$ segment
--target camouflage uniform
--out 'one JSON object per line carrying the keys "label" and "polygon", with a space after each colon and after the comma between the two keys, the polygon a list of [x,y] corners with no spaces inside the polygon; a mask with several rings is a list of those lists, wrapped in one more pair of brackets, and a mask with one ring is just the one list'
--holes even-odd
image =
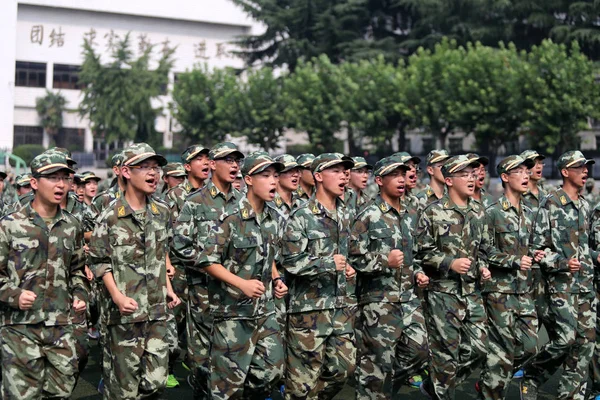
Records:
{"label": "camouflage uniform", "polygon": [[[332,399],[342,388],[346,380],[354,372],[356,352],[353,329],[354,309],[348,306],[347,278],[344,271],[336,271],[332,255],[339,254],[347,257],[350,222],[347,209],[340,199],[336,199],[336,210],[328,211],[314,196],[291,215],[284,235],[283,252],[283,266],[289,275],[290,301],[288,309],[286,399],[304,399],[309,398]],[[352,159],[329,153],[317,157],[312,164],[313,172],[328,160],[352,166]]]}
{"label": "camouflage uniform", "polygon": [[[593,355],[595,338],[596,308],[597,303],[594,288],[594,269],[589,246],[589,225],[590,207],[582,196],[573,202],[562,188],[552,192],[541,201],[537,217],[533,242],[535,249],[545,250],[546,254],[540,263],[548,287],[549,318],[553,323],[546,325],[550,340],[525,368],[525,374],[520,390],[530,398],[534,398],[538,387],[552,376],[561,365],[564,369],[559,382],[558,398],[585,398],[588,368]],[[580,151],[564,153],[557,162],[559,170],[584,162],[593,164],[593,160],[586,160]],[[572,258],[577,258],[582,265],[578,273],[570,273],[567,262]]]}
{"label": "camouflage uniform", "polygon": [[[302,154],[297,157],[296,161],[299,166],[304,169],[310,169],[312,162],[315,158],[314,154],[306,153],[307,154]],[[297,190],[297,194],[300,199],[304,202],[308,201],[312,195],[310,193],[306,193],[300,185]],[[313,194],[316,189],[313,187]]]}
{"label": "camouflage uniform", "polygon": [[[75,315],[72,306],[74,298],[87,301],[89,286],[84,274],[83,235],[79,222],[69,213],[58,208],[56,216],[47,222],[33,208],[31,204],[27,204],[23,208],[0,221],[0,300],[4,305],[1,309],[1,325],[3,372],[2,399],[47,398],[69,398],[74,388],[77,365],[72,320]],[[50,174],[56,171],[68,169],[64,156],[43,154],[32,160],[32,170],[37,174]],[[32,291],[38,296],[29,310],[20,310],[18,304],[20,296],[24,290]]]}
{"label": "camouflage uniform", "polygon": [[[429,336],[430,360],[430,377],[423,382],[424,389],[442,399],[454,399],[456,386],[466,378],[484,361],[487,350],[487,318],[479,286],[480,268],[486,267],[489,244],[487,238],[487,226],[484,211],[480,204],[470,199],[465,209],[454,204],[448,194],[438,202],[433,203],[424,210],[419,219],[417,233],[418,250],[416,260],[431,279],[427,290],[425,312],[427,329]],[[444,165],[442,172],[447,176],[473,164],[466,156],[457,156],[449,159]],[[472,262],[471,267],[466,274],[461,275],[450,269],[451,262],[459,258],[469,258]]]}
{"label": "camouflage uniform", "polygon": [[[430,204],[434,202],[439,200],[434,191],[432,187],[429,184],[424,187],[424,189],[416,194],[420,204],[421,210]],[[436,149],[428,153],[427,158],[427,166],[435,166],[436,164],[440,164],[446,161],[450,156],[447,150],[441,149],[442,150]],[[446,193],[446,189],[444,186],[444,194]],[[429,179],[434,179],[431,175]]]}
{"label": "camouflage uniform", "polygon": [[[105,387],[104,398],[124,399],[157,396],[166,385],[168,360],[167,326],[166,322],[167,314],[166,258],[170,244],[171,224],[168,208],[162,203],[147,197],[146,209],[134,211],[127,202],[125,196],[121,196],[109,205],[99,216],[90,243],[89,257],[90,267],[98,279],[111,272],[119,291],[137,302],[139,308],[130,315],[121,315],[117,305],[110,299],[105,300],[103,308],[106,338],[105,342],[109,349],[104,356],[110,356],[111,374],[104,371]],[[155,154],[150,146],[140,143],[126,149],[124,155],[124,165],[139,163],[149,158],[154,158],[165,165],[167,160]],[[104,296],[109,293],[104,289]]]}
{"label": "camouflage uniform", "polygon": [[[599,265],[598,258],[600,255],[600,204],[597,204],[592,211],[590,221],[590,250],[592,262],[593,262],[595,267],[594,272],[594,284],[596,291],[596,302],[600,301],[600,274],[597,269]],[[592,381],[592,395],[600,395],[600,326],[598,322],[600,318],[598,314],[600,307],[597,307],[596,338],[594,352],[592,360],[590,364],[590,374]]]}
{"label": "camouflage uniform", "polygon": [[[481,377],[483,399],[504,399],[513,373],[527,360],[536,354],[538,323],[534,302],[531,296],[532,282],[531,270],[524,271],[520,270],[522,256],[535,256],[529,246],[533,223],[533,216],[530,209],[521,202],[518,209],[511,204],[507,197],[503,195],[498,201],[486,209],[489,236],[493,249],[488,258],[491,280],[485,283],[483,290],[489,325],[489,351]],[[511,156],[502,160],[498,167],[498,175],[523,165],[530,169],[534,163],[519,156]]]}
{"label": "camouflage uniform", "polygon": [[[184,181],[175,187],[179,186],[187,182],[186,177],[187,177],[187,173],[182,163],[178,162],[169,162],[162,170],[163,178],[168,177],[173,177],[184,178]],[[167,183],[163,181],[163,186],[158,197],[162,200],[168,203],[167,196],[168,191],[172,190],[174,188],[169,188]]]}
{"label": "camouflage uniform", "polygon": [[[422,272],[418,266],[413,264],[413,241],[414,231],[410,225],[406,210],[399,212],[388,204],[381,196],[377,196],[369,205],[359,212],[353,226],[350,241],[350,262],[359,273],[358,278],[361,331],[358,342],[357,375],[357,399],[390,399],[400,397],[398,391],[410,376],[418,374],[423,368],[427,360],[428,349],[424,318],[420,301],[417,297],[414,288],[414,278],[417,273]],[[387,266],[387,255],[394,249],[400,249],[405,255],[403,266],[399,269],[393,269]],[[398,163],[388,162],[384,159],[377,163],[377,171],[387,167],[391,171],[404,165]]]}
{"label": "camouflage uniform", "polygon": [[[210,179],[206,186],[187,197],[183,207],[174,226],[174,239],[171,251],[171,259],[178,265],[184,265],[188,287],[188,302],[186,315],[187,333],[187,355],[192,365],[194,376],[194,388],[195,398],[205,398],[209,396],[210,360],[209,356],[211,331],[213,319],[209,312],[208,283],[210,279],[206,273],[194,267],[200,253],[208,241],[210,230],[224,213],[227,206],[236,203],[242,195],[232,187],[228,193],[221,192]],[[233,154],[242,155],[232,143],[220,143],[212,149],[210,155],[211,159],[224,157]]]}

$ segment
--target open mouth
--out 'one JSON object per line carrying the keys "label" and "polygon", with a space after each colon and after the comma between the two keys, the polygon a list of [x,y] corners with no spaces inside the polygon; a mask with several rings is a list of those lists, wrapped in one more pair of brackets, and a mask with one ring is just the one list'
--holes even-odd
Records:
{"label": "open mouth", "polygon": [[55,190],[54,195],[55,200],[60,201],[62,201],[63,197],[64,197],[65,193],[64,191],[56,191]]}
{"label": "open mouth", "polygon": [[276,192],[276,188],[272,188],[274,189],[269,190],[269,195],[271,199],[274,199]]}
{"label": "open mouth", "polygon": [[156,189],[157,185],[157,179],[151,178],[148,179],[147,178],[145,182],[153,189]]}

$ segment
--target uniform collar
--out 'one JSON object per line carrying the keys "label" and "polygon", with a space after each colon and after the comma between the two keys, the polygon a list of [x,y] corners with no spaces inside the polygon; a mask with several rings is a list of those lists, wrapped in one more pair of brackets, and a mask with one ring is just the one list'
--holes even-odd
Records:
{"label": "uniform collar", "polygon": [[210,195],[213,199],[220,195],[226,200],[228,201],[232,198],[237,198],[237,190],[232,186],[230,187],[230,191],[226,194],[220,191],[217,186],[213,183],[212,179],[206,184],[206,189]]}
{"label": "uniform collar", "polygon": [[440,199],[440,203],[443,207],[445,209],[453,209],[461,212],[465,212],[469,211],[472,207],[473,202],[477,201],[469,197],[466,208],[462,208],[456,205],[452,200],[449,195],[450,194],[446,194]]}
{"label": "uniform collar", "polygon": [[[130,216],[128,215],[134,214],[134,210],[131,207],[126,201],[125,196],[122,196],[116,200],[117,218],[124,218]],[[147,196],[146,199],[147,204],[146,205],[146,209],[150,211],[153,215],[159,215],[160,213],[156,201],[152,198]]]}
{"label": "uniform collar", "polygon": [[[34,199],[33,197],[32,200],[25,205],[23,211],[27,217],[31,220],[37,225],[45,229],[47,226],[42,217],[34,210],[32,206],[32,202]],[[66,221],[66,217],[64,212],[59,205],[57,213],[55,217],[55,221]]]}

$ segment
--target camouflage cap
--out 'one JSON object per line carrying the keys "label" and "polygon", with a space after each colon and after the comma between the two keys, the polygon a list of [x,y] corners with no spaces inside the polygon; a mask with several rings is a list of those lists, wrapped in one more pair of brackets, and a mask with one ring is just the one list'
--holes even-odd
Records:
{"label": "camouflage cap", "polygon": [[489,160],[487,157],[481,156],[475,153],[467,153],[466,155],[469,159],[478,161],[479,163],[480,164],[485,166],[489,165]]}
{"label": "camouflage cap", "polygon": [[594,178],[589,177],[586,181],[585,186],[585,187],[589,189],[589,188],[593,188],[595,186],[595,182]]}
{"label": "camouflage cap", "polygon": [[84,185],[84,182],[82,180],[82,175],[78,173],[75,173],[73,177],[73,182],[78,185]]}
{"label": "camouflage cap", "polygon": [[61,170],[65,170],[70,173],[76,172],[70,167],[64,154],[59,152],[47,151],[35,157],[30,164],[31,171],[33,175],[49,175]]}
{"label": "camouflage cap", "polygon": [[7,176],[6,172],[2,171],[0,171],[0,180],[4,180]]}
{"label": "camouflage cap", "polygon": [[474,167],[478,167],[481,163],[476,159],[470,158],[466,155],[460,155],[458,156],[454,156],[448,159],[444,164],[441,169],[442,173],[444,177],[448,177],[455,173],[460,171],[470,166]]}
{"label": "camouflage cap", "polygon": [[389,156],[382,159],[378,161],[375,165],[374,170],[374,174],[376,177],[379,176],[381,177],[386,175],[399,168],[401,168],[407,171],[411,168],[407,165],[402,163],[398,157]]}
{"label": "camouflage cap", "polygon": [[286,172],[295,168],[299,168],[300,167],[293,156],[288,154],[278,155],[274,160],[283,164],[284,164],[284,169],[280,172]]}
{"label": "camouflage cap", "polygon": [[78,174],[79,175],[82,182],[86,182],[92,180],[96,180],[97,182],[101,180],[101,178],[95,175],[95,173],[91,171],[85,171]]}
{"label": "camouflage cap", "polygon": [[196,157],[203,154],[208,155],[210,151],[210,149],[204,147],[199,145],[193,145],[189,147],[181,154],[181,158],[183,163],[188,163],[194,159]]}
{"label": "camouflage cap", "polygon": [[314,159],[311,164],[311,169],[313,173],[322,171],[337,165],[342,164],[347,169],[351,169],[354,165],[354,161],[349,157],[343,155],[339,153],[323,153]]}
{"label": "camouflage cap", "polygon": [[443,149],[436,149],[431,151],[430,151],[427,156],[427,165],[430,165],[447,160],[450,156],[447,150]]}
{"label": "camouflage cap", "polygon": [[116,153],[111,157],[111,166],[114,167],[119,167],[122,165],[123,161],[123,153],[124,152],[120,151]]}
{"label": "camouflage cap", "polygon": [[223,142],[216,145],[210,149],[209,154],[210,159],[213,160],[220,159],[230,155],[236,155],[241,158],[244,158],[244,154],[240,152],[235,144],[230,142]]}
{"label": "camouflage cap", "polygon": [[363,157],[352,157],[353,161],[354,161],[354,165],[353,169],[368,168],[366,169],[373,170],[374,168],[372,165],[368,164],[365,158]]}
{"label": "camouflage cap", "polygon": [[312,162],[314,161],[315,157],[313,154],[309,153],[305,153],[298,156],[296,159],[297,164],[301,167],[306,169],[310,169],[311,167]]}
{"label": "camouflage cap", "polygon": [[506,173],[522,165],[524,165],[529,169],[535,165],[535,161],[532,159],[528,159],[524,158],[519,155],[511,155],[501,160],[497,166],[496,169],[499,175]]}
{"label": "camouflage cap", "polygon": [[259,173],[272,166],[274,167],[277,172],[282,171],[286,166],[282,163],[276,161],[265,152],[260,151],[249,154],[244,160],[244,163],[241,169],[241,173],[246,176],[249,175],[253,175]]}
{"label": "camouflage cap", "polygon": [[64,155],[66,159],[69,166],[72,167],[78,163],[72,159],[72,155],[70,151],[68,149],[59,147],[54,147],[49,149],[48,148],[47,152],[52,152],[50,151],[58,152]]}
{"label": "camouflage cap", "polygon": [[163,167],[163,174],[166,176],[179,177],[183,177],[187,176],[187,173],[182,163],[176,162],[172,162],[167,164]]}
{"label": "camouflage cap", "polygon": [[397,159],[401,162],[406,164],[410,161],[417,165],[420,164],[421,160],[420,158],[415,156],[411,156],[408,152],[396,152],[398,153],[394,153],[391,157],[393,157]]}
{"label": "camouflage cap", "polygon": [[547,158],[543,155],[534,150],[525,150],[519,155],[523,158],[535,160],[538,159],[543,159]]}
{"label": "camouflage cap", "polygon": [[15,185],[18,187],[23,187],[30,186],[30,180],[32,179],[32,175],[29,173],[24,173],[26,174],[21,174],[16,177],[15,180]]}
{"label": "camouflage cap", "polygon": [[155,153],[154,149],[149,145],[145,143],[135,143],[123,150],[123,166],[127,166],[136,165],[146,160],[151,159],[155,159],[161,167],[167,164],[167,160],[161,155]]}
{"label": "camouflage cap", "polygon": [[567,168],[571,168],[589,164],[595,164],[595,161],[592,159],[586,159],[581,151],[568,151],[560,156],[557,162],[557,166],[559,170]]}

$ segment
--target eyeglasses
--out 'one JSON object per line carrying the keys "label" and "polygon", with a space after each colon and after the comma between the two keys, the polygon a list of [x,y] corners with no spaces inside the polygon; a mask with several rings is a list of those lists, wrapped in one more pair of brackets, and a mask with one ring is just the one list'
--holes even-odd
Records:
{"label": "eyeglasses", "polygon": [[134,169],[138,169],[139,171],[147,173],[151,171],[157,173],[157,174],[160,173],[161,169],[161,168],[157,166],[153,167],[146,165],[137,165],[133,166],[128,166],[129,168]]}
{"label": "eyeglasses", "polygon": [[534,164],[538,165],[545,166],[545,162],[536,161],[536,163]]}
{"label": "eyeglasses", "polygon": [[477,180],[479,176],[479,173],[477,172],[473,172],[471,173],[464,173],[451,175],[451,177],[453,177],[465,179],[470,179]]}
{"label": "eyeglasses", "polygon": [[521,175],[532,175],[532,171],[528,169],[521,169],[517,170],[513,170],[508,172],[508,174]]}
{"label": "eyeglasses", "polygon": [[49,181],[54,184],[58,183],[62,181],[69,184],[73,182],[73,178],[69,177],[59,176],[52,175],[50,176],[42,176],[41,178],[47,179]]}
{"label": "eyeglasses", "polygon": [[231,157],[226,157],[220,160],[227,162],[226,163],[232,166],[234,163],[240,166],[243,164],[243,159]]}

